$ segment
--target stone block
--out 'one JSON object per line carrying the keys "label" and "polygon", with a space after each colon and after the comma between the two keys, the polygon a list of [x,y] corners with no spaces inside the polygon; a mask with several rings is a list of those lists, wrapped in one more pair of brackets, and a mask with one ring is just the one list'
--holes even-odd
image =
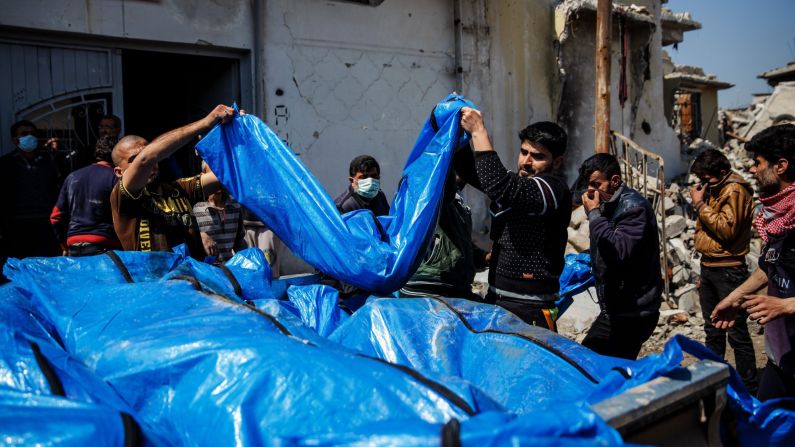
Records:
{"label": "stone block", "polygon": [[583,224],[586,225],[588,221],[584,206],[580,206],[572,212],[570,224],[570,227],[573,227],[575,229],[579,229]]}
{"label": "stone block", "polygon": [[573,236],[569,238],[569,242],[578,252],[582,252],[590,248],[590,240],[589,238],[578,233]]}
{"label": "stone block", "polygon": [[570,327],[576,332],[581,332],[588,329],[599,314],[600,309],[596,301],[597,297],[595,288],[591,287],[586,291],[575,296],[571,305],[557,321],[558,327]]}
{"label": "stone block", "polygon": [[664,209],[666,213],[673,211],[676,206],[676,202],[672,199],[669,197],[665,197],[663,201]]}
{"label": "stone block", "polygon": [[686,247],[684,242],[679,238],[669,239],[667,244],[668,248],[668,253],[673,265],[677,265],[684,264],[689,262],[689,251]]}
{"label": "stone block", "polygon": [[674,293],[674,297],[678,299],[679,298],[685,294],[692,291],[696,290],[696,285],[691,283],[683,286],[677,289]]}
{"label": "stone block", "polygon": [[673,238],[679,235],[686,230],[687,226],[687,221],[684,216],[675,215],[667,216],[665,222],[666,228],[666,238]]}
{"label": "stone block", "polygon": [[691,315],[695,315],[701,312],[699,297],[698,291],[694,289],[688,291],[681,295],[678,299],[678,303],[679,309],[686,311]]}

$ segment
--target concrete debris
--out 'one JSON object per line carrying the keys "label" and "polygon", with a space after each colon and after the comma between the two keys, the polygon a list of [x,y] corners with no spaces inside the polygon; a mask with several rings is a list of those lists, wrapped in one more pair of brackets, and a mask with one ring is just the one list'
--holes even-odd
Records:
{"label": "concrete debris", "polygon": [[581,341],[594,321],[600,313],[600,309],[597,303],[597,297],[595,288],[591,287],[586,291],[575,296],[572,304],[556,322],[559,332],[567,335],[571,338]]}
{"label": "concrete debris", "polygon": [[669,238],[674,238],[682,234],[688,227],[686,218],[684,216],[676,215],[666,217],[665,223],[666,237]]}
{"label": "concrete debris", "polygon": [[571,216],[570,227],[574,229],[580,229],[581,224],[585,222],[587,227],[587,216],[584,207],[579,207],[573,211]]}

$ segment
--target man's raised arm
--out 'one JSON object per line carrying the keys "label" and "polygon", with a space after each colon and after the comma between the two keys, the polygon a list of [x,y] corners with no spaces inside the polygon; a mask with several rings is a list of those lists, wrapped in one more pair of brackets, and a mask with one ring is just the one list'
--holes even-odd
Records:
{"label": "man's raised arm", "polygon": [[[140,139],[127,142],[128,145],[135,145],[139,147],[124,148],[119,155],[128,157],[129,166],[125,170],[121,180],[125,189],[134,195],[138,194],[146,185],[158,162],[168,157],[201,133],[208,132],[217,122],[225,123],[232,119],[234,111],[230,106],[218,105],[205,117],[195,122],[163,134],[150,143],[146,144],[144,139]],[[113,161],[119,166],[118,160]],[[124,144],[123,140],[118,144]],[[137,148],[142,146],[142,150]]]}

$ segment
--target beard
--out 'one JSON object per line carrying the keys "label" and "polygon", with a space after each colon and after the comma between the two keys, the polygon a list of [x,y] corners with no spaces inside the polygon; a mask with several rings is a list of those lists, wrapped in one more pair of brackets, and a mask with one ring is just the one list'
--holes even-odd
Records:
{"label": "beard", "polygon": [[772,172],[770,168],[768,168],[757,172],[756,176],[758,184],[759,193],[761,197],[768,197],[774,195],[780,191],[780,187],[778,179]]}
{"label": "beard", "polygon": [[531,177],[535,175],[535,172],[533,168],[529,167],[520,167],[518,171],[518,175],[521,177]]}

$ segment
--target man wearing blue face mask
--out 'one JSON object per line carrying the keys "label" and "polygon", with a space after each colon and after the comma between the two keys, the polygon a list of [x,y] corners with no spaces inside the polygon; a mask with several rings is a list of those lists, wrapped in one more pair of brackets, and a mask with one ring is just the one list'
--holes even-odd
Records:
{"label": "man wearing blue face mask", "polygon": [[336,206],[341,213],[345,213],[359,209],[369,209],[376,216],[389,214],[389,205],[384,194],[380,189],[380,166],[372,156],[366,155],[359,155],[351,161],[349,169],[349,188],[334,200]]}
{"label": "man wearing blue face mask", "polygon": [[16,150],[0,158],[0,186],[6,195],[7,200],[0,220],[1,232],[4,237],[0,252],[0,256],[22,258],[32,256],[53,256],[61,253],[54,235],[48,218],[57,197],[59,182],[59,173],[51,154],[40,149],[36,126],[31,121],[19,121],[11,126],[11,136]]}

